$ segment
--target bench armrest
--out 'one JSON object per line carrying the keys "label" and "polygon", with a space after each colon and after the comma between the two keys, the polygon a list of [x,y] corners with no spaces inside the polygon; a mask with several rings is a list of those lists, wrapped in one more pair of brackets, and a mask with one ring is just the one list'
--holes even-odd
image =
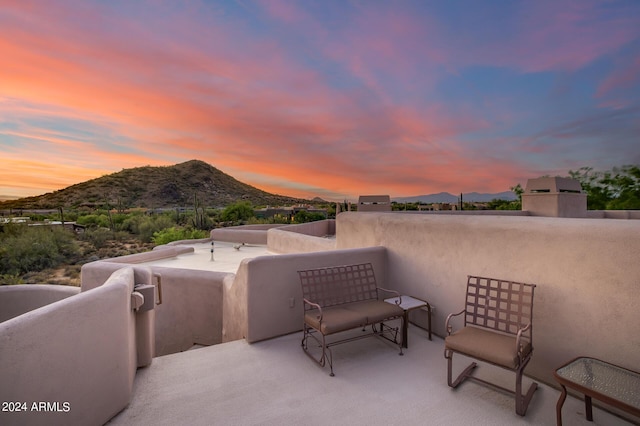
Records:
{"label": "bench armrest", "polygon": [[400,305],[402,302],[401,295],[398,291],[387,289],[381,287],[377,287],[376,286],[377,290],[381,290],[390,294],[392,294],[396,297],[398,298],[396,302],[395,301],[396,305]]}
{"label": "bench armrest", "polygon": [[466,310],[463,310],[457,313],[452,313],[448,315],[445,323],[445,327],[448,335],[451,335],[452,329],[452,325],[450,325],[450,320],[454,317],[462,314],[466,312]]}
{"label": "bench armrest", "polygon": [[522,334],[529,330],[531,327],[531,323],[529,323],[523,328],[518,329],[518,331],[516,337],[516,348],[518,356],[521,362],[525,355],[524,352],[524,346],[522,342],[521,343]]}
{"label": "bench armrest", "polygon": [[303,298],[303,302],[316,308],[319,312],[319,314],[317,318],[320,321],[322,321],[323,315],[322,311],[322,307],[318,304],[310,301],[305,298]]}

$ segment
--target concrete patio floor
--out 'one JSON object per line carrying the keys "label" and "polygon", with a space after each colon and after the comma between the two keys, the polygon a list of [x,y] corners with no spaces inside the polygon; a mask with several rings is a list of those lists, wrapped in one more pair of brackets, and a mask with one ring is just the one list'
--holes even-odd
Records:
{"label": "concrete patio floor", "polygon": [[[443,356],[443,340],[435,336],[429,342],[426,331],[411,325],[409,329],[409,347],[402,358],[394,345],[381,339],[369,338],[333,347],[335,377],[330,377],[328,367],[321,368],[304,354],[300,346],[301,332],[249,345],[242,340],[155,358],[151,366],[138,371],[134,386],[134,396],[129,406],[107,424],[114,425],[364,425],[554,425],[556,421],[556,404],[560,391],[541,383],[524,418],[515,414],[514,397],[468,380],[455,390],[446,385],[446,361]],[[563,425],[626,425],[633,424],[594,406],[594,422],[586,421],[583,400],[568,396],[563,409]],[[480,365],[476,370],[482,377],[500,380],[503,385],[513,388],[514,376],[496,367]],[[466,364],[461,356],[455,356],[454,365],[461,370]],[[532,381],[525,377],[523,388]]]}

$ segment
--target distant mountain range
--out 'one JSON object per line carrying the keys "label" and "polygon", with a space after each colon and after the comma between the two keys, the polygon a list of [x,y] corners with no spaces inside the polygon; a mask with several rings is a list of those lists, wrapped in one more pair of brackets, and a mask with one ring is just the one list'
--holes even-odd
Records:
{"label": "distant mountain range", "polygon": [[[458,203],[459,201],[460,195],[454,195],[447,192],[440,192],[442,193],[435,194],[406,197],[392,198],[392,201],[400,203],[415,203],[419,202],[427,204],[436,203]],[[504,191],[506,192],[494,193],[480,193],[474,192],[462,194],[463,202],[488,202],[495,199],[508,200],[510,201],[519,199],[513,191]]]}

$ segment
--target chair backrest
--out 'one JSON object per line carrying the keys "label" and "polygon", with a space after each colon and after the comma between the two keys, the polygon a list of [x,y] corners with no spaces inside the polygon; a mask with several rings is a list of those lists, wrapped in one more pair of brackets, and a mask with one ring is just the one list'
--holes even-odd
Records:
{"label": "chair backrest", "polygon": [[[465,306],[465,325],[473,325],[487,328],[510,334],[516,335],[519,329],[531,323],[532,317],[534,289],[536,285],[497,279],[474,276],[468,276]],[[532,325],[522,336],[530,341],[532,340]]]}
{"label": "chair backrest", "polygon": [[[329,267],[298,271],[302,287],[303,297],[324,307],[372,299],[377,299],[377,285],[373,267],[371,263]],[[305,304],[305,310],[313,309],[313,307]]]}

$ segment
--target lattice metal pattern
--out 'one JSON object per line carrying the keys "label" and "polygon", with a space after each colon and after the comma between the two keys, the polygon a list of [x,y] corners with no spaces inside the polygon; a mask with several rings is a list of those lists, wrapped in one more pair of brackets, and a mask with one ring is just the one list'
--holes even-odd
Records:
{"label": "lattice metal pattern", "polygon": [[[377,299],[377,286],[373,267],[371,263],[340,266],[298,271],[302,285],[303,297],[324,307],[373,299]],[[305,310],[313,309],[313,307],[305,304]]]}
{"label": "lattice metal pattern", "polygon": [[[498,331],[516,335],[519,329],[524,327],[531,322],[533,305],[533,297],[535,285],[496,279],[473,276],[468,276],[466,303],[465,325],[476,325],[494,329]],[[527,330],[522,336],[531,341],[532,327]]]}

